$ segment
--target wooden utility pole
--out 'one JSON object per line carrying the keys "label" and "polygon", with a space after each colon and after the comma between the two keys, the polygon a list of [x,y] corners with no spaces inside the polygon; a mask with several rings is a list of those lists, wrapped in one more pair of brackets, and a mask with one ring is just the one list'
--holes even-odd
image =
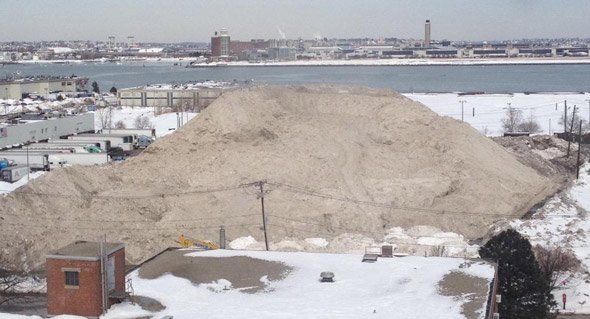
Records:
{"label": "wooden utility pole", "polygon": [[261,202],[261,207],[263,224],[263,228],[265,244],[265,247],[268,252],[269,248],[267,235],[266,220],[264,204],[264,200],[265,192],[263,188],[263,187],[266,182],[267,181],[260,181],[255,183],[255,185],[259,187],[260,193],[258,194],[258,198],[260,198]]}
{"label": "wooden utility pole", "polygon": [[[573,109],[572,116],[572,117],[569,134],[568,135],[568,145],[567,152],[567,156],[568,158],[570,154],[571,142],[573,131],[574,122],[575,120],[576,106],[575,104]],[[567,123],[567,120],[564,121]]]}
{"label": "wooden utility pole", "polygon": [[578,146],[577,158],[576,173],[576,179],[579,179],[579,172],[581,163],[580,162],[581,143],[582,137],[582,120],[580,120],[579,123],[579,127]]}
{"label": "wooden utility pole", "polygon": [[567,133],[567,100],[563,101],[564,105],[563,106],[563,132],[566,133]]}

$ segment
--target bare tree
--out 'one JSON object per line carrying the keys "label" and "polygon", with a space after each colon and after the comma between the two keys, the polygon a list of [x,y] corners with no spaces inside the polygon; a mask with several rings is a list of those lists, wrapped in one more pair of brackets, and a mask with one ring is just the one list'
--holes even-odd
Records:
{"label": "bare tree", "polygon": [[110,127],[111,125],[111,110],[108,106],[103,108],[97,108],[96,113],[95,113],[99,120],[101,125],[101,129],[105,129]]}
{"label": "bare tree", "polygon": [[505,132],[514,132],[518,130],[519,126],[523,121],[523,118],[522,111],[509,105],[507,109],[506,110],[505,116],[502,120],[503,128]]}
{"label": "bare tree", "polygon": [[490,134],[490,128],[489,130],[488,126],[484,126],[483,128],[478,131],[483,135],[486,136],[489,134]]}
{"label": "bare tree", "polygon": [[541,132],[542,130],[532,113],[531,113],[529,118],[518,125],[518,130],[522,132],[528,132],[532,134]]}
{"label": "bare tree", "polygon": [[431,247],[430,252],[430,256],[432,256],[443,257],[447,255],[446,246],[442,245],[437,245],[439,246],[435,246]]}
{"label": "bare tree", "polygon": [[560,247],[547,248],[537,245],[534,250],[537,261],[544,275],[548,281],[552,290],[556,288],[559,284],[559,281],[563,279],[564,273],[575,270],[579,267],[580,261],[570,252]]}
{"label": "bare tree", "polygon": [[[572,120],[573,122],[573,131],[576,132],[579,124],[579,121],[582,120],[582,122],[583,126],[587,126],[586,123],[587,121],[579,116],[579,110],[577,110],[574,114],[572,110],[573,115],[568,115],[566,122],[567,131],[569,131],[572,126]],[[564,115],[562,114],[558,122],[559,125],[563,126],[564,124]]]}
{"label": "bare tree", "polygon": [[147,116],[142,116],[140,115],[136,117],[134,123],[135,128],[139,129],[143,129],[152,128],[152,124],[150,120]]}
{"label": "bare tree", "polygon": [[125,129],[126,127],[125,123],[121,120],[120,120],[116,122],[114,126],[117,129]]}
{"label": "bare tree", "polygon": [[19,297],[19,293],[18,289],[21,284],[27,279],[22,273],[15,271],[8,270],[8,264],[1,254],[0,256],[0,305],[7,303]]}

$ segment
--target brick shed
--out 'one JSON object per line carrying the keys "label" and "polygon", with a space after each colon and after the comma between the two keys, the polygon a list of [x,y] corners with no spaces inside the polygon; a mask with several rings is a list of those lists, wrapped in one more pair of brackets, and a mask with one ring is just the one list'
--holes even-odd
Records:
{"label": "brick shed", "polygon": [[[50,316],[65,314],[92,317],[99,317],[103,312],[103,281],[105,291],[106,309],[125,296],[125,245],[121,243],[102,243],[104,258],[105,262],[101,263],[101,243],[95,242],[78,241],[52,252],[46,256],[47,278],[47,309]],[[100,272],[104,266],[104,277]]]}

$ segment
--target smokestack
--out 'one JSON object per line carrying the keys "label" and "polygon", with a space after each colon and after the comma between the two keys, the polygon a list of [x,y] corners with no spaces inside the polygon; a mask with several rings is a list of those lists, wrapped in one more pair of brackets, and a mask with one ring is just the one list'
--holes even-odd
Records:
{"label": "smokestack", "polygon": [[425,29],[424,46],[425,48],[429,48],[430,47],[431,37],[431,27],[430,20],[426,20],[425,25]]}

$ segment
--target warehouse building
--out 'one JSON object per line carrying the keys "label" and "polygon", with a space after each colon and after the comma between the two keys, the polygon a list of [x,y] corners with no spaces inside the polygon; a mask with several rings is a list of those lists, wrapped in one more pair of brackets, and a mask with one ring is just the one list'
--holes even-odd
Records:
{"label": "warehouse building", "polygon": [[184,110],[189,110],[197,112],[206,107],[231,87],[225,86],[220,86],[210,87],[194,85],[154,85],[127,89],[122,89],[117,92],[118,104],[122,106],[163,108],[168,107],[173,108],[178,107]]}
{"label": "warehouse building", "polygon": [[87,78],[73,77],[31,77],[33,78],[28,78],[5,80],[0,80],[0,98],[5,99],[13,99],[18,100],[33,95],[47,96],[51,93],[60,93],[73,94],[78,91],[83,91],[86,87],[88,80]]}
{"label": "warehouse building", "polygon": [[20,117],[10,119],[3,123],[0,123],[0,149],[26,144],[31,142],[40,141],[51,139],[59,139],[60,137],[79,133],[94,133],[94,113],[85,113],[76,115],[66,115],[59,117],[52,117],[48,118],[44,115],[40,114],[27,114]]}

